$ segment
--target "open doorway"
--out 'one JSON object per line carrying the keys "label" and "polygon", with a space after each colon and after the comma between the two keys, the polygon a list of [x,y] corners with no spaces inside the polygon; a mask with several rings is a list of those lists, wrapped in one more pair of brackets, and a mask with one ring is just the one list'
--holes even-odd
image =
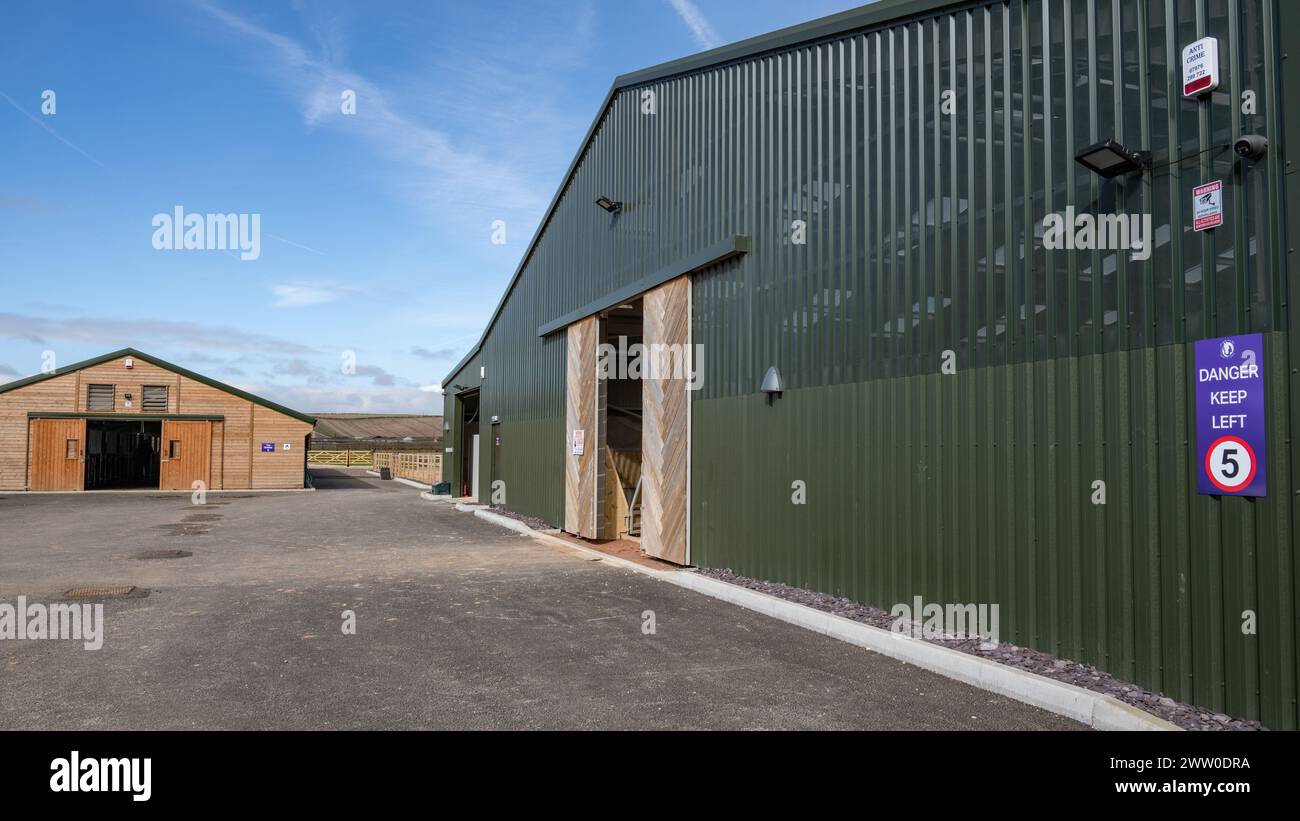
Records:
{"label": "open doorway", "polygon": [[159,488],[160,464],[161,421],[122,421],[88,420],[86,438],[85,490],[114,489]]}
{"label": "open doorway", "polygon": [[462,421],[461,452],[461,481],[460,496],[478,499],[479,460],[480,446],[479,438],[480,428],[479,422],[480,394],[478,390],[459,394]]}
{"label": "open doorway", "polygon": [[600,324],[600,340],[604,351],[617,354],[607,358],[604,368],[605,393],[604,414],[597,427],[604,433],[603,480],[604,518],[600,530],[602,538],[639,538],[641,530],[642,424],[643,392],[637,359],[644,361],[644,354],[637,355],[643,343],[643,317],[642,300],[638,298],[611,308],[602,318]]}

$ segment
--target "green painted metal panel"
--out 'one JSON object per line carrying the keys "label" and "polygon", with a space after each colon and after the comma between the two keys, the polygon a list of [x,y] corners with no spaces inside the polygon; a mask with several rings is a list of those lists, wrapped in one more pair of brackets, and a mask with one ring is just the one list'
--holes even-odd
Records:
{"label": "green painted metal panel", "polygon": [[[500,415],[504,446],[492,476],[506,482],[507,506],[559,525],[563,517],[564,333],[538,338],[537,329],[737,235],[751,236],[751,251],[693,274],[693,341],[702,346],[703,387],[692,396],[691,555],[694,562],[822,590],[887,608],[918,594],[930,601],[999,603],[1005,639],[1079,659],[1179,698],[1281,727],[1297,727],[1296,539],[1300,477],[1296,318],[1286,299],[1298,287],[1288,237],[1300,234],[1300,210],[1283,135],[1300,132],[1300,106],[1281,106],[1300,74],[1279,44],[1300,41],[1300,7],[1274,0],[1003,0],[890,7],[896,19],[849,14],[710,61],[692,60],[619,80],[480,344],[445,382],[481,389],[483,420]],[[1195,493],[1192,341],[1247,331],[1267,334],[1270,496],[1260,500],[1206,498]],[[1042,240],[1044,219],[1069,207],[1088,213],[1150,214],[1154,236],[1148,260],[1112,249],[1049,251]],[[1073,162],[1076,149],[1107,137],[1152,151],[1157,168],[1144,175],[1104,181]],[[1180,48],[1205,33],[1219,37],[1225,84],[1204,103],[1180,96]],[[1191,189],[1214,178],[1225,181],[1227,224],[1215,232],[1190,231]],[[1243,131],[1265,134],[1272,148],[1261,163],[1241,162],[1223,147]],[[789,390],[770,407],[757,391],[767,366],[778,365]],[[457,401],[449,395],[450,444],[460,451]],[[625,204],[614,217],[592,204],[602,194]],[[795,480],[807,482],[808,505],[790,503]],[[1244,610],[1257,612],[1259,632],[1241,633]],[[1097,481],[1106,482],[1106,505],[1091,503]],[[1256,94],[1255,114],[1240,108],[1246,90]],[[948,351],[957,373],[940,373]]]}
{"label": "green painted metal panel", "polygon": [[[1040,648],[1099,667],[1182,700],[1287,727],[1294,719],[1295,679],[1278,671],[1287,658],[1275,644],[1294,641],[1293,611],[1275,574],[1294,560],[1288,477],[1293,464],[1287,435],[1286,333],[1274,332],[1265,337],[1270,418],[1269,496],[1258,500],[1197,496],[1189,442],[1191,346],[1184,344],[960,371],[954,375],[928,374],[794,390],[770,406],[757,393],[701,400],[693,403],[692,561],[839,595],[887,608],[920,594],[926,602],[999,604],[1003,641]],[[1096,423],[1070,421],[1094,415],[1062,413],[1060,424],[1045,421],[1060,406],[1098,409]],[[1242,635],[1241,612],[1250,608],[1259,615],[1258,635]],[[795,480],[807,483],[807,504],[791,503]],[[1106,482],[1106,504],[1093,504],[1093,481]],[[786,441],[788,448],[755,448],[754,442]]]}

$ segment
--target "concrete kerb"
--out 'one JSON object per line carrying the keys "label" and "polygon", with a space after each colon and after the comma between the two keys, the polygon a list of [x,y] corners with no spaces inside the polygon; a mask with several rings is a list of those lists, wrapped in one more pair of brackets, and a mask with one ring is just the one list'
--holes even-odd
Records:
{"label": "concrete kerb", "polygon": [[[394,481],[425,491],[431,486],[426,483],[422,483],[401,477],[392,477],[392,481]],[[370,469],[366,469],[365,473],[372,476],[377,477],[381,476],[380,472]]]}
{"label": "concrete kerb", "polygon": [[891,631],[872,626],[759,592],[703,576],[691,570],[659,570],[600,552],[544,532],[535,531],[523,523],[478,506],[457,504],[457,510],[473,511],[477,517],[530,536],[538,542],[565,549],[749,609],[777,619],[885,655],[987,691],[996,693],[1081,722],[1098,730],[1173,731],[1182,729],[1113,697]]}
{"label": "concrete kerb", "polygon": [[[546,531],[538,531],[521,521],[494,512],[484,506],[465,506],[472,509],[475,516],[524,535],[533,536],[540,533],[545,535]],[[457,509],[462,509],[462,505],[458,504]]]}

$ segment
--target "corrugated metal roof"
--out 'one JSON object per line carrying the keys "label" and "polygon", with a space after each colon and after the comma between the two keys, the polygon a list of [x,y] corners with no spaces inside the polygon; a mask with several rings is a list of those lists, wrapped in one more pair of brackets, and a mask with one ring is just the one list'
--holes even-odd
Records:
{"label": "corrugated metal roof", "polygon": [[441,384],[449,385],[481,347],[495,324],[510,294],[518,282],[574,175],[619,92],[624,89],[745,59],[769,52],[844,34],[896,19],[919,16],[940,8],[967,5],[963,0],[879,0],[871,4],[790,27],[616,77],[605,97],[519,263],[482,333],[462,359],[450,370]]}

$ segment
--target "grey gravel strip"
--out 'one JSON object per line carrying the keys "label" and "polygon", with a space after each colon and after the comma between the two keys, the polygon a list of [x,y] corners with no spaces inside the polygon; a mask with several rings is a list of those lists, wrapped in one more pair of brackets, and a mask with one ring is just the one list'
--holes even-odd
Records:
{"label": "grey gravel strip", "polygon": [[[1186,730],[1224,730],[1247,731],[1266,729],[1258,721],[1239,719],[1180,702],[1121,680],[1092,666],[1056,657],[1048,653],[1001,642],[994,648],[982,649],[978,638],[954,639],[924,639],[929,642],[1110,696],[1161,718]],[[702,569],[698,571],[700,575],[760,592],[882,629],[890,629],[896,619],[884,610],[859,604],[844,598],[737,575],[729,569]]]}
{"label": "grey gravel strip", "polygon": [[499,506],[490,506],[491,512],[519,521],[527,525],[530,529],[543,532],[554,531],[554,527],[543,520],[539,518],[529,516],[511,511]]}

